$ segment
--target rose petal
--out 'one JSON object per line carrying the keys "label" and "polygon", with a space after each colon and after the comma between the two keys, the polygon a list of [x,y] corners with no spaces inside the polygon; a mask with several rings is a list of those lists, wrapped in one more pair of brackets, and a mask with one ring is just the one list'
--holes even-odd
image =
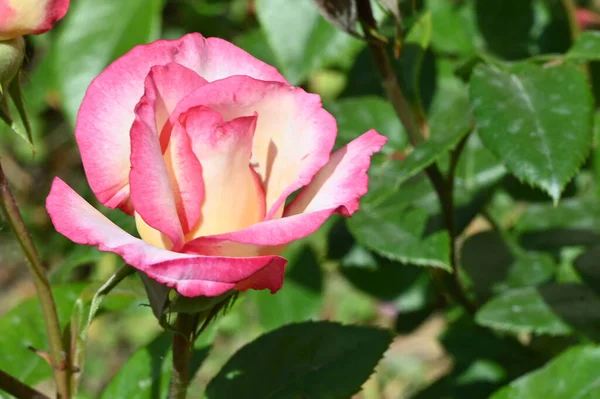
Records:
{"label": "rose petal", "polygon": [[[153,105],[154,116],[156,120],[157,131],[160,133],[169,117],[181,100],[196,89],[208,83],[207,81],[195,72],[179,64],[173,62],[163,66],[156,66],[152,67],[144,83],[145,89],[143,98],[147,98]],[[161,141],[163,150],[167,147],[169,137],[161,137]]]}
{"label": "rose petal", "polygon": [[382,148],[387,140],[372,129],[333,154],[330,161],[298,195],[286,209],[283,218],[260,223],[239,231],[207,237],[201,237],[187,243],[183,249],[184,252],[211,255],[246,256],[273,254],[280,252],[283,245],[306,236],[314,232],[335,212],[349,217],[358,209],[360,197],[366,193],[368,188],[368,171],[371,156]]}
{"label": "rose petal", "polygon": [[113,252],[122,256],[125,261],[159,282],[176,289],[180,294],[190,297],[201,296],[217,296],[231,289],[270,289],[273,293],[281,288],[286,259],[276,256],[241,258],[216,257],[181,254],[155,247],[130,235],[111,222],[76,193],[58,177],[53,183],[46,206],[56,230],[76,243],[96,246],[102,251]]}
{"label": "rose petal", "polygon": [[67,11],[69,6],[69,0],[0,0],[0,41],[6,40],[27,34],[39,34],[47,31],[51,29],[54,23],[63,18]]}
{"label": "rose petal", "polygon": [[128,184],[130,161],[130,147],[129,132],[134,120],[133,110],[144,92],[144,81],[151,68],[175,62],[195,72],[207,81],[221,79],[233,74],[253,76],[258,79],[285,82],[284,78],[272,67],[256,59],[234,45],[220,39],[211,38],[205,39],[199,34],[189,34],[178,40],[172,41],[163,40],[136,47],[114,62],[92,82],[82,103],[78,117],[76,128],[76,136],[88,180],[93,191],[102,204],[112,208],[119,207],[125,210],[128,204]]}
{"label": "rose petal", "polygon": [[194,107],[180,117],[191,140],[193,150],[202,166],[202,177],[204,184],[204,200],[201,206],[202,217],[197,226],[186,236],[186,240],[203,235],[216,234],[238,230],[264,220],[265,212],[265,201],[262,186],[250,164],[253,138],[257,117],[253,116],[236,118],[228,122],[223,122],[221,115],[205,107]]}
{"label": "rose petal", "polygon": [[[173,188],[160,146],[153,106],[147,97],[143,97],[135,110],[136,119],[131,129],[131,168],[129,178],[129,184],[131,188],[131,201],[136,213],[136,221],[140,236],[154,245],[164,247],[178,251],[183,244],[183,231],[179,218]],[[169,239],[170,243],[158,236],[153,231],[149,235],[146,225],[166,235]],[[156,241],[157,237],[162,239]]]}
{"label": "rose petal", "polygon": [[[322,108],[320,97],[281,83],[259,81],[246,76],[235,76],[205,85],[192,93],[181,102],[171,116],[169,124],[174,124],[178,119],[180,114],[195,106],[204,105],[222,114],[226,121],[237,117],[258,114],[258,122],[254,137],[252,152],[252,164],[261,178],[266,194],[267,219],[280,217],[283,212],[283,205],[287,196],[310,182],[313,177],[327,162],[334,143],[337,130],[334,118]],[[164,129],[170,129],[168,124]]]}
{"label": "rose petal", "polygon": [[184,234],[188,234],[193,227],[198,223],[201,215],[201,208],[204,198],[204,182],[202,176],[202,167],[192,149],[190,138],[184,128],[181,124],[177,124],[173,130],[165,156],[165,160],[170,178],[176,205],[178,215]]}

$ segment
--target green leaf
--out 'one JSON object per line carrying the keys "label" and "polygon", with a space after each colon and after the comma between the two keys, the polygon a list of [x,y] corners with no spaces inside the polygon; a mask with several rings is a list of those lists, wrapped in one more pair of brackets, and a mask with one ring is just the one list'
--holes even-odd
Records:
{"label": "green leaf", "polygon": [[346,221],[349,230],[360,244],[387,258],[409,264],[437,267],[450,270],[449,257],[449,237],[446,231],[436,231],[432,233],[428,230],[431,217],[437,210],[437,198],[429,182],[425,178],[399,184],[397,178],[402,173],[403,163],[389,158],[382,162],[374,161],[370,170],[369,191],[361,200],[361,209]]}
{"label": "green leaf", "polygon": [[20,126],[13,118],[11,110],[11,107],[8,102],[9,95],[9,91],[7,90],[4,91],[0,90],[0,118],[11,130],[25,141],[29,146],[32,151],[34,148],[30,129],[29,124],[27,119],[22,121],[28,124],[25,127],[25,132],[23,132]]}
{"label": "green leaf", "polygon": [[401,151],[405,149],[407,145],[407,138],[404,130],[395,113],[393,108],[389,102],[379,97],[371,96],[344,98],[332,103],[327,106],[328,111],[332,113],[338,124],[338,135],[336,144],[340,146],[347,144],[367,131],[371,129],[375,129],[381,134],[389,138],[388,144],[384,147],[384,151]]}
{"label": "green leaf", "polygon": [[557,207],[547,203],[535,203],[529,204],[525,211],[518,220],[515,228],[518,232],[539,231],[554,229],[567,229],[590,230],[600,231],[600,204],[595,198],[591,199],[583,198],[571,198],[563,200]]}
{"label": "green leaf", "polygon": [[[37,298],[31,298],[21,303],[6,313],[0,320],[0,354],[0,369],[29,385],[33,385],[48,378],[53,374],[49,365],[37,355],[28,349],[29,346],[45,351],[49,349],[47,345],[47,336],[40,305]],[[59,319],[63,327],[69,320],[73,306],[84,286],[80,284],[66,286],[54,287],[53,294],[57,308]]]}
{"label": "green leaf", "polygon": [[276,65],[277,60],[269,46],[265,33],[259,27],[246,32],[242,35],[238,36],[234,39],[233,43],[260,60],[270,65]]}
{"label": "green leaf", "polygon": [[136,269],[129,265],[124,264],[116,271],[110,277],[95,293],[91,301],[87,322],[84,328],[84,334],[90,326],[104,299],[111,291],[114,288],[128,276],[136,272]]}
{"label": "green leaf", "polygon": [[471,101],[479,134],[483,142],[506,166],[516,177],[547,192],[555,202],[559,200],[562,190],[577,171],[591,148],[592,140],[593,101],[585,74],[578,68],[568,65],[551,68],[544,68],[523,63],[511,72],[505,72],[486,66],[477,66],[471,80]]}
{"label": "green leaf", "polygon": [[477,28],[476,28],[472,2],[462,2],[457,4],[443,0],[426,0],[427,8],[431,13],[432,17],[432,45],[435,50],[445,53],[465,55],[469,55],[475,52],[475,40],[477,36]]}
{"label": "green leaf", "polygon": [[452,371],[413,397],[417,399],[454,399],[487,398],[496,390],[511,379],[516,378],[541,365],[541,355],[519,343],[518,340],[507,334],[498,334],[489,329],[476,325],[469,315],[463,314],[457,319],[450,318],[449,324],[438,339],[453,362]]}
{"label": "green leaf", "polygon": [[579,62],[598,61],[600,60],[600,32],[596,31],[585,31],[587,32],[582,32],[565,56],[565,59]]}
{"label": "green leaf", "polygon": [[[98,1],[94,0],[80,0],[73,3],[56,39],[53,50],[56,54],[54,58],[59,90],[62,97],[63,107],[70,122],[74,126],[77,113],[86,90],[91,81],[111,62],[128,51],[136,45],[146,43],[158,38],[160,27],[162,0],[131,0],[127,1],[115,0]],[[105,21],[112,21],[108,25]]]}
{"label": "green leaf", "polygon": [[600,244],[600,205],[596,199],[576,198],[570,198],[562,201],[556,208],[551,204],[530,204],[517,222],[515,229],[523,246],[534,249],[540,249],[555,252],[563,247],[574,246],[588,246]]}
{"label": "green leaf", "polygon": [[336,64],[351,65],[355,55],[364,46],[362,42],[337,29],[322,18],[312,0],[296,0],[292,2],[285,0],[258,0],[256,6],[257,15],[273,51],[278,59],[284,75],[291,84],[299,84],[312,72],[320,68]]}
{"label": "green leaf", "polygon": [[426,54],[431,42],[432,32],[432,20],[430,12],[426,12],[418,18],[412,26],[405,39],[402,48],[403,71],[405,78],[407,95],[414,99],[414,105],[419,112],[423,112],[424,106],[421,96],[420,84],[424,61]]}
{"label": "green leaf", "polygon": [[[164,398],[168,397],[169,384],[172,372],[171,349],[171,332],[164,332],[146,346],[138,350],[133,355],[122,367],[103,392],[101,399],[145,399]],[[210,348],[205,347],[201,349],[193,349],[190,371],[190,375],[193,377],[207,356]]]}
{"label": "green leaf", "polygon": [[[424,235],[428,217],[426,210],[408,207],[406,203],[398,202],[398,194],[394,193],[392,197],[380,203],[363,201],[360,211],[347,221],[349,229],[358,242],[381,255],[390,259],[421,266],[430,266],[450,270],[449,247],[449,237],[446,231],[437,232],[428,236]],[[369,198],[374,201],[377,197],[372,194]]]}
{"label": "green leaf", "polygon": [[282,289],[274,296],[265,290],[259,291],[252,291],[248,293],[254,300],[258,308],[260,322],[265,329],[270,330],[292,322],[298,322],[317,317],[321,309],[323,301],[323,277],[319,261],[313,249],[307,245],[302,245],[283,254],[289,261],[286,271],[285,283]]}
{"label": "green leaf", "polygon": [[295,398],[347,398],[358,392],[363,384],[368,378],[391,342],[392,337],[390,332],[370,327],[346,326],[329,322],[308,322],[289,325],[262,336],[244,347],[233,356],[209,384],[207,390],[207,399],[236,398],[290,399]]}
{"label": "green leaf", "polygon": [[[412,310],[422,307],[427,300],[426,284],[421,283],[421,278],[426,272],[421,268],[402,264],[379,257],[356,244],[342,260],[340,266],[341,273],[356,287],[382,301],[391,302],[402,302],[403,308]],[[417,292],[412,292],[412,303],[408,306],[409,298],[403,297],[417,285]]]}
{"label": "green leaf", "polygon": [[450,150],[455,147],[460,140],[468,133],[468,127],[454,125],[450,124],[444,135],[437,135],[432,133],[432,137],[428,140],[417,146],[406,158],[400,165],[394,184],[399,185],[405,181],[419,173],[436,161]]}
{"label": "green leaf", "polygon": [[104,254],[95,247],[80,245],[74,245],[69,251],[62,264],[59,267],[51,269],[49,279],[52,284],[63,283],[69,281],[71,272],[76,268],[83,265],[92,264],[100,260]]}
{"label": "green leaf", "polygon": [[575,261],[575,268],[580,275],[584,284],[591,288],[597,295],[600,295],[600,247],[595,247],[580,255]]}
{"label": "green leaf", "polygon": [[476,321],[481,325],[501,330],[517,332],[532,332],[537,334],[566,335],[571,334],[575,328],[593,338],[598,338],[600,334],[600,299],[586,287],[578,284],[552,284],[539,288],[530,287],[508,291],[485,304],[476,315]]}
{"label": "green leaf", "polygon": [[35,148],[33,141],[32,130],[31,126],[26,109],[20,82],[21,73],[18,73],[16,78],[10,83],[8,89],[10,96],[13,101],[14,105],[18,112],[25,130],[26,138],[29,145],[33,148]]}
{"label": "green leaf", "polygon": [[464,244],[461,254],[461,263],[473,282],[475,291],[484,298],[489,298],[492,294],[497,293],[513,288],[518,288],[537,285],[546,282],[553,276],[556,266],[551,256],[545,253],[525,252],[509,244],[496,231],[487,231],[469,237]]}
{"label": "green leaf", "polygon": [[465,192],[474,194],[482,188],[497,184],[506,174],[506,169],[489,150],[484,147],[480,139],[477,135],[471,135],[460,157],[455,174],[455,188],[457,192]]}
{"label": "green leaf", "polygon": [[578,346],[567,350],[540,369],[525,375],[494,394],[490,399],[530,399],[534,398],[557,399],[575,398],[582,399],[591,399],[600,397],[600,379],[598,372],[600,365],[600,347],[592,346]]}
{"label": "green leaf", "polygon": [[485,41],[488,50],[502,57],[509,59],[517,59],[529,55],[529,44],[535,19],[534,10],[534,0],[503,0],[500,2],[496,0],[478,0],[474,2],[475,4],[475,10],[478,28]]}

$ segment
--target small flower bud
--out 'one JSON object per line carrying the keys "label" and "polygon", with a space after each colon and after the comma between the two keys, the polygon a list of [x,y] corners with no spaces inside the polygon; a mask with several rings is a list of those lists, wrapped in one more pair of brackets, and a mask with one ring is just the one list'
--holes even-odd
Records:
{"label": "small flower bud", "polygon": [[22,65],[25,54],[25,42],[22,36],[16,38],[0,42],[0,87],[3,92],[6,89],[10,83],[16,76]]}

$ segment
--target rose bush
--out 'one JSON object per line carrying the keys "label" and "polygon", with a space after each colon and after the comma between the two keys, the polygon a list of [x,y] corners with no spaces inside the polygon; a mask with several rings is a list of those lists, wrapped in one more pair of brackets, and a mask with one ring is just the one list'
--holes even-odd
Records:
{"label": "rose bush", "polygon": [[[289,85],[276,69],[258,60],[225,40],[190,34],[177,41],[160,41],[135,48],[112,64],[91,83],[80,109],[76,127],[76,136],[88,182],[100,202],[109,208],[118,208],[135,218],[140,239],[132,236],[111,222],[58,178],[54,181],[47,203],[47,209],[57,230],[71,240],[121,255],[125,261],[159,282],[174,288],[184,296],[216,296],[230,290],[269,289],[274,292],[281,288],[286,260],[279,256],[286,244],[315,232],[334,212],[349,216],[358,209],[360,197],[367,192],[370,156],[380,149],[388,139],[371,130],[331,155],[337,130],[335,119],[321,107],[320,97]],[[295,198],[286,205],[286,199],[300,189]]]}
{"label": "rose bush", "polygon": [[69,0],[0,0],[0,41],[11,39],[27,34],[39,34],[50,30],[54,23],[64,17],[69,6]]}

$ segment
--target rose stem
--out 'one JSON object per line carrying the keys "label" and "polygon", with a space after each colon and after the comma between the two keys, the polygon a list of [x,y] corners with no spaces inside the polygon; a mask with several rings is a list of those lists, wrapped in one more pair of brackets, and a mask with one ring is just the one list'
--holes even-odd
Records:
{"label": "rose stem", "polygon": [[32,276],[41,306],[50,348],[50,356],[56,384],[57,396],[61,399],[70,399],[69,375],[70,365],[65,365],[65,353],[63,348],[62,337],[55,303],[45,269],[41,261],[30,234],[23,220],[0,163],[0,207],[8,222],[15,234],[28,261],[28,268]]}
{"label": "rose stem", "polygon": [[173,361],[173,371],[169,399],[185,399],[190,378],[190,364],[192,349],[193,337],[197,323],[195,315],[184,313],[178,313],[176,322],[175,331],[172,338]]}
{"label": "rose stem", "polygon": [[[370,0],[357,0],[357,8],[359,20],[382,81],[382,85],[394,109],[396,114],[406,131],[410,142],[414,148],[424,141],[424,137],[417,123],[411,107],[398,82],[385,47],[385,43],[381,41],[376,22],[371,9]],[[456,225],[454,211],[453,190],[454,168],[451,168],[447,181],[435,163],[425,169],[426,174],[433,186],[440,202],[446,228],[450,236],[450,259],[452,270],[452,278],[444,284],[447,288],[450,295],[468,311],[473,314],[477,306],[469,299],[459,278],[456,232]],[[456,163],[464,144],[458,146],[453,155]],[[440,278],[439,272],[435,270],[433,274]],[[448,278],[440,277],[444,280]]]}

